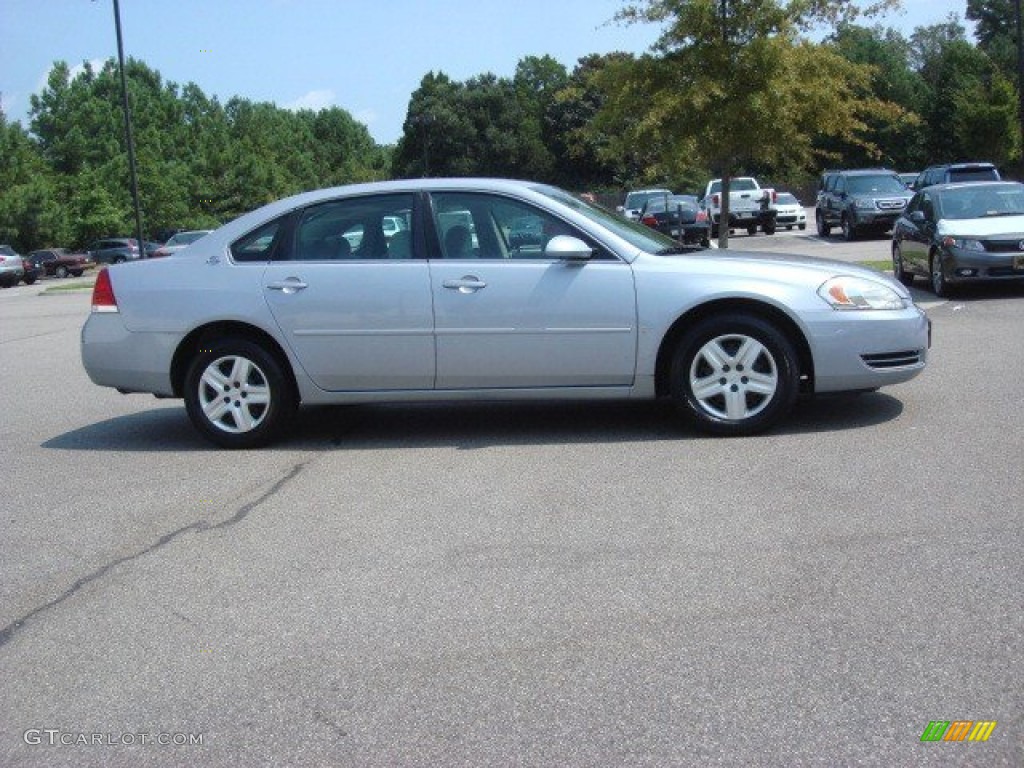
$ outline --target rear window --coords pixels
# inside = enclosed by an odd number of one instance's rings
[[[949,169],[949,182],[970,181],[998,181],[999,177],[998,173],[994,167],[982,168],[971,168]]]

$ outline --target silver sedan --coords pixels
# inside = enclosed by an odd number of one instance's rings
[[[671,398],[688,421],[705,432],[726,435],[752,434],[778,424],[801,394],[873,389],[910,380],[926,367],[929,322],[902,285],[886,276],[853,265],[800,257],[688,249],[654,231],[550,186],[527,182],[485,179],[425,179],[350,186],[305,193],[265,206],[216,230],[174,257],[113,266],[100,272],[81,339],[82,363],[96,385],[183,399],[195,428],[215,444],[233,449],[259,446],[279,436],[300,404],[493,399]],[[382,222],[403,222],[388,238]],[[513,237],[528,222],[535,237]]]

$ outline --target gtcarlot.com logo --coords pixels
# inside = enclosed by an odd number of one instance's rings
[[[997,721],[930,721],[919,740],[923,742],[935,742],[939,741],[954,742],[983,742],[988,740],[997,725]]]
[[[184,746],[199,746],[203,744],[204,735],[200,733],[136,732],[119,733],[79,732],[64,731],[59,729],[27,729],[23,735],[24,743],[30,745],[67,746],[127,746],[131,745]]]

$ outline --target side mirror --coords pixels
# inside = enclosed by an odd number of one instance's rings
[[[585,242],[575,237],[564,235],[557,235],[550,239],[544,249],[544,254],[549,257],[567,261],[587,261],[593,256],[593,250]]]
[[[925,215],[922,211],[918,210],[911,213],[909,217],[910,221],[914,223],[919,225],[924,224],[926,220]]]

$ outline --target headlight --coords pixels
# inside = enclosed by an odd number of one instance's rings
[[[986,250],[980,240],[947,236],[943,238],[942,242],[943,246],[955,248],[963,250],[980,251]]]
[[[854,198],[854,204],[855,208],[860,209],[874,209],[875,205],[874,201],[871,199]]]
[[[835,309],[840,310],[887,310],[902,309],[906,306],[904,301],[895,290],[881,283],[864,278],[851,276],[837,276],[826,281],[818,290],[818,295]]]

